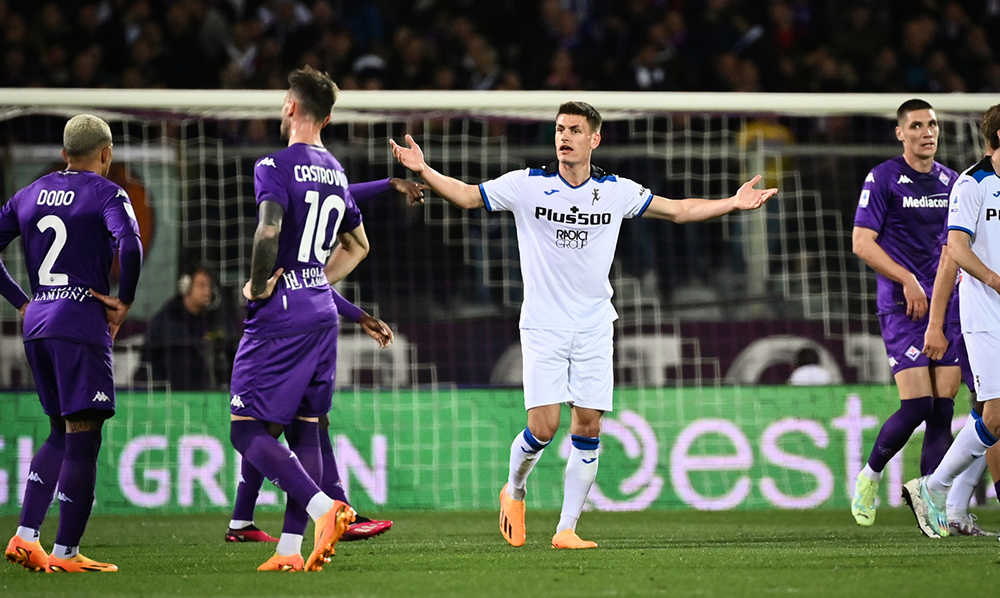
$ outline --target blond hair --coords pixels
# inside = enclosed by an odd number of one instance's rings
[[[109,125],[102,119],[96,116],[88,114],[81,114],[71,118],[65,125],[63,139],[63,146],[68,156],[78,158],[88,156],[112,143],[112,135]]]

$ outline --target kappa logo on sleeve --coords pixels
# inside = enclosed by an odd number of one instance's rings
[[[264,166],[269,166],[273,168],[277,168],[276,167],[275,163],[272,157],[266,157],[262,159],[257,163],[257,167]]]

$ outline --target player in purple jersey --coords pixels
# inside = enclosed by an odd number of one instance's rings
[[[279,541],[254,525],[254,511],[263,481],[263,475],[245,460],[242,464],[232,518],[224,537],[226,542],[276,542]],[[428,187],[424,184],[394,177],[362,183],[351,183],[349,192],[356,201],[362,201],[392,189],[404,194],[411,204],[423,203],[423,191]],[[323,476],[318,486],[331,497],[350,505],[343,487],[329,435],[329,417],[325,415],[320,418],[320,441],[323,466]],[[340,315],[352,322],[357,323],[384,349],[392,341],[392,332],[385,323],[371,316],[341,297],[338,303]],[[358,514],[355,521],[341,537],[341,541],[363,540],[383,534],[391,529],[393,522],[389,520],[373,520]],[[329,280],[332,285],[339,281]],[[331,286],[332,293],[337,291]]]
[[[275,554],[257,570],[318,571],[334,552],[334,546],[356,517],[350,506],[324,493],[316,482],[322,478],[319,420],[330,411],[335,369],[338,310],[338,295],[331,292],[328,280],[341,280],[368,254],[368,242],[357,206],[347,190],[348,182],[338,161],[322,146],[320,131],[328,124],[337,89],[328,76],[307,66],[292,72],[281,115],[281,133],[290,140],[287,148],[258,160],[255,169],[255,186],[258,211],[250,278],[243,290],[248,302],[243,336],[235,358],[231,387],[231,441],[242,457],[288,494],[284,527]],[[306,560],[301,557],[302,536],[310,517],[316,522],[314,548]],[[284,448],[270,432],[279,425],[289,445]]]
[[[25,349],[43,409],[50,420],[50,434],[31,461],[19,526],[5,552],[6,559],[31,570],[68,572],[117,571],[116,565],[93,561],[79,553],[79,544],[92,511],[103,420],[114,415],[115,401],[111,344],[133,301],[143,257],[138,227],[128,196],[122,188],[106,179],[112,159],[112,136],[108,124],[93,115],[77,115],[65,125],[63,155],[67,169],[46,175],[18,192],[0,210],[0,252],[16,237],[21,235],[32,295],[30,302],[0,263],[0,293],[23,314]],[[57,490],[61,509],[53,552],[47,556],[40,543],[40,529]],[[118,298],[109,297],[111,264],[117,248],[121,274]]]
[[[961,379],[954,343],[935,361],[920,351],[928,322],[927,311],[940,255],[938,236],[947,219],[948,195],[958,176],[956,172],[935,161],[939,129],[934,109],[924,100],[908,100],[898,108],[896,134],[903,146],[903,154],[876,166],[866,177],[856,213],[853,234],[854,252],[877,272],[877,308],[882,334],[902,405],[881,427],[867,463],[857,477],[851,512],[859,525],[868,526],[874,524],[876,495],[884,466],[903,446],[920,423],[926,422],[920,465],[922,474],[933,471],[950,445],[954,400]]]

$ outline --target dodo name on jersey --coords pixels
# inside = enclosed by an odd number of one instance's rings
[[[75,198],[75,192],[71,190],[51,190],[41,189],[36,202],[37,205],[53,206],[67,206],[72,204]]]
[[[300,165],[294,165],[294,177],[297,182],[317,182],[322,184],[333,185],[347,188],[347,181],[346,177],[342,171],[337,170],[315,165]]]

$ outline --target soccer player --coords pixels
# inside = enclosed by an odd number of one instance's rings
[[[276,542],[279,541],[254,525],[254,511],[263,481],[263,475],[245,460],[242,465],[232,518],[224,537],[226,542]],[[329,417],[325,414],[320,420],[320,442],[323,472],[319,485],[324,492],[337,500],[350,504],[344,491],[329,435]],[[393,189],[405,195],[411,205],[423,203],[423,191],[426,185],[394,177],[379,180],[350,184],[349,192],[356,202]],[[331,290],[337,296],[340,315],[352,322],[357,323],[384,349],[393,341],[392,332],[385,323],[371,316],[345,299],[331,286]],[[357,513],[355,521],[342,536],[340,541],[350,541],[363,540],[383,534],[391,529],[393,522],[388,520],[373,520]],[[339,280],[329,280],[332,286]]]
[[[439,173],[425,163],[421,149],[408,134],[406,148],[390,141],[396,160],[423,178],[430,188],[452,204],[463,209],[484,207],[489,211],[512,211],[515,219],[525,289],[520,321],[527,427],[515,437],[511,450],[508,482],[500,492],[500,531],[512,546],[524,545],[526,534],[524,518],[527,476],[558,429],[561,403],[570,403],[572,448],[566,471],[562,514],[551,544],[555,548],[593,548],[597,543],[583,540],[574,532],[586,499],[597,475],[601,416],[612,409],[613,369],[613,322],[617,317],[611,302],[612,291],[608,278],[623,218],[642,216],[684,222],[708,220],[737,210],[757,209],[777,191],[753,189],[760,176],[742,185],[734,197],[712,201],[700,199],[672,200],[654,195],[647,187],[592,166],[591,155],[601,142],[601,116],[591,105],[581,102],[566,102],[558,108],[554,141],[558,160],[545,168],[517,170],[476,186]]]
[[[976,401],[974,381],[967,350],[961,331],[960,312],[958,296],[958,267],[947,251],[948,228],[946,222],[940,238],[941,256],[929,306],[929,318],[922,352],[932,360],[941,359],[950,344],[955,343],[961,370],[962,380],[969,388],[975,408],[970,413],[965,426],[974,429],[976,419],[981,418],[982,404]],[[991,448],[986,458],[978,458],[955,478],[947,495],[946,510],[950,535],[996,536],[979,526],[976,515],[969,513],[968,508],[975,488],[981,480],[987,464],[987,458],[992,459],[998,457],[997,448]],[[983,119],[983,133],[987,146],[986,156],[992,156],[993,150],[989,144],[988,128],[993,120],[1000,117],[1000,109]],[[912,497],[916,492],[916,480],[912,480],[904,485],[903,494],[912,509]],[[950,334],[945,333],[946,324]]]
[[[281,133],[290,142],[287,148],[258,160],[254,170],[258,220],[251,263],[251,277],[243,291],[248,303],[243,337],[236,354],[231,385],[231,441],[243,458],[288,494],[284,527],[275,552],[258,570],[319,571],[338,541],[356,516],[348,504],[330,497],[316,484],[322,477],[319,420],[330,412],[334,381],[338,319],[337,295],[330,291],[328,279],[340,280],[368,254],[368,240],[341,164],[323,147],[320,132],[328,123],[338,89],[327,75],[307,67],[292,72],[281,114]],[[303,535],[310,516],[316,523],[314,547],[305,561],[300,554]],[[276,427],[286,435],[287,449],[271,433]]]
[[[953,481],[978,460],[995,444],[1000,431],[1000,374],[995,362],[1000,350],[1000,279],[1000,235],[994,231],[998,208],[996,198],[1000,196],[1000,178],[996,175],[1000,157],[996,152],[1000,147],[1000,105],[995,105],[984,113],[981,129],[993,152],[961,175],[951,195],[948,223],[948,254],[962,270],[959,298],[962,333],[968,352],[977,400],[982,404],[982,417],[969,419],[933,473],[907,483],[904,487],[905,495],[916,516],[920,530],[931,538],[950,535],[945,496]],[[1000,491],[1000,468],[991,467],[995,484]]]
[[[874,524],[876,495],[885,465],[903,447],[920,423],[926,422],[920,467],[923,474],[933,471],[950,444],[954,402],[960,380],[956,348],[953,342],[939,359],[933,360],[920,351],[927,326],[928,298],[931,294],[941,250],[938,238],[947,216],[948,195],[957,178],[957,173],[935,161],[939,130],[935,111],[926,101],[915,99],[904,102],[897,111],[896,135],[903,147],[902,155],[877,165],[866,177],[856,213],[853,234],[853,251],[877,272],[877,306],[881,331],[900,398],[900,408],[885,421],[880,430],[866,465],[857,476],[851,512],[859,525],[868,526]]]
[[[67,169],[48,174],[16,193],[0,210],[0,252],[20,234],[33,298],[29,301],[0,265],[0,291],[24,316],[24,344],[43,410],[50,419],[50,434],[31,461],[19,526],[4,552],[7,559],[30,570],[67,572],[118,571],[116,565],[94,561],[80,554],[79,545],[92,510],[103,422],[115,413],[115,399],[111,346],[133,300],[143,257],[138,227],[128,196],[122,188],[105,178],[112,162],[112,133],[106,121],[85,113],[71,118],[64,128],[62,156]],[[40,543],[40,529],[54,496],[59,499],[60,517],[53,552],[47,556]],[[117,247],[121,272],[118,298],[108,297],[110,269]]]

